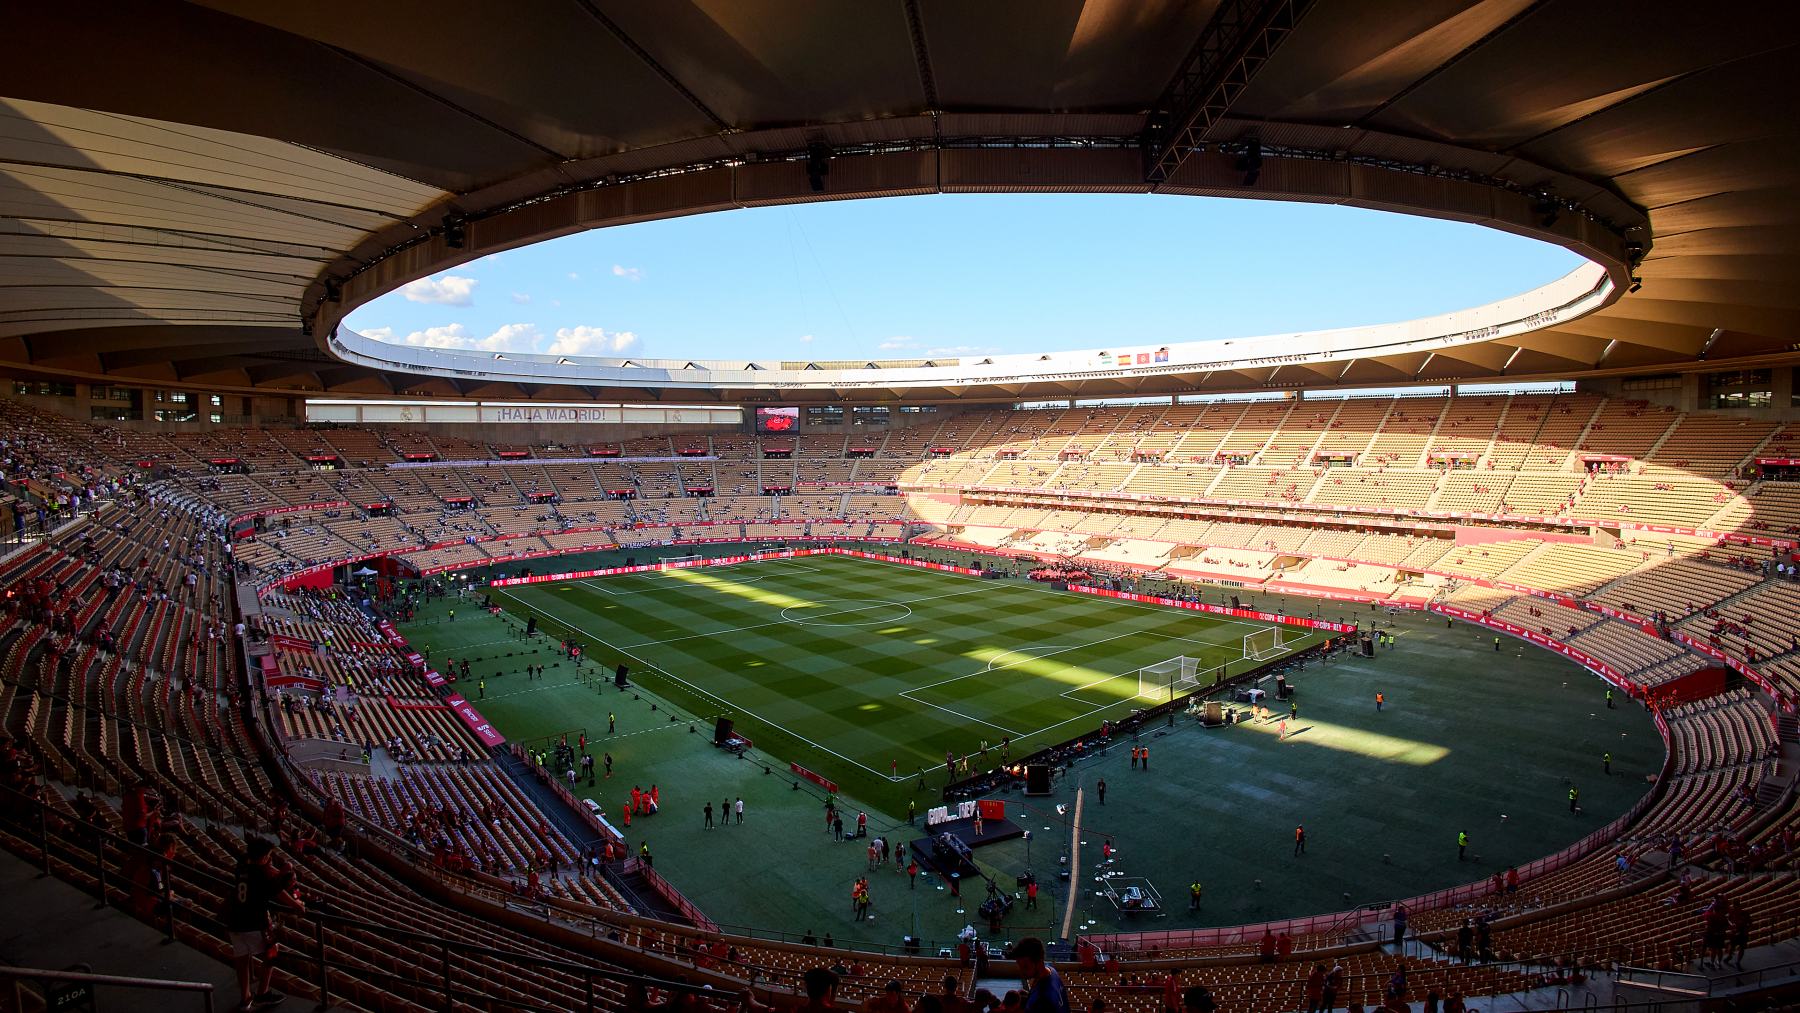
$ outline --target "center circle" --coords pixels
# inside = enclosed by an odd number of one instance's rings
[[[787,607],[781,610],[782,619],[795,624],[815,626],[853,626],[874,625],[901,621],[913,615],[910,607],[902,603],[859,599],[828,599],[807,604]],[[861,618],[873,613],[876,618]],[[819,618],[808,618],[809,614]]]

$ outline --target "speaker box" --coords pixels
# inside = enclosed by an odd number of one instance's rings
[[[1369,636],[1365,635],[1360,640],[1360,654],[1364,657],[1373,657],[1375,653],[1373,639]]]
[[[1028,764],[1025,769],[1025,785],[1024,794],[1031,796],[1046,796],[1051,794],[1051,769],[1048,765],[1040,764]]]
[[[734,722],[731,718],[721,716],[716,720],[714,741],[715,745],[722,745],[732,737],[734,728]]]
[[[1224,719],[1222,702],[1209,700],[1203,704],[1203,722],[1209,726],[1222,724]]]
[[[622,663],[616,666],[615,675],[615,684],[619,687],[624,688],[627,684],[628,666]]]

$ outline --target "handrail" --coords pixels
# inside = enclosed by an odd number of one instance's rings
[[[210,1013],[214,1008],[213,996],[216,987],[213,983],[132,976],[125,976],[76,971],[64,971],[13,966],[0,964],[0,978],[14,980],[15,1003],[19,997],[16,991],[29,981],[51,981],[157,991],[198,993],[201,997],[202,1009]]]
[[[90,889],[108,903],[119,890],[134,898],[146,889],[145,880],[133,877],[132,869],[163,868],[159,913],[166,939],[177,939],[178,920],[205,931],[216,929],[218,916],[179,902],[179,898],[192,892],[176,886],[197,887],[213,896],[228,896],[232,884],[212,870],[167,858],[99,826],[75,822],[28,795],[0,787],[0,836],[8,835],[37,850],[41,868],[48,874],[58,862],[81,876],[94,877]],[[309,927],[316,946],[286,951],[290,960],[304,960],[316,968],[310,979],[321,986],[329,983],[334,968],[347,969],[358,979],[400,982],[418,990],[446,995],[446,1006],[463,996],[483,996],[446,978],[410,977],[371,971],[347,953],[336,961],[324,930],[327,925],[421,945],[422,951],[453,955],[477,962],[502,959],[512,966],[579,976],[587,981],[591,1000],[593,981],[602,980],[671,993],[720,994],[706,983],[688,982],[613,966],[546,957],[523,950],[505,950],[338,915],[327,900],[304,912],[283,917]],[[651,950],[636,948],[647,959],[663,959]],[[322,987],[320,1001],[323,1006],[329,993]],[[631,946],[610,944],[629,951]]]
[[[1713,997],[1722,993],[1762,989],[1768,982],[1800,978],[1800,960],[1791,960],[1771,966],[1740,971],[1734,970],[1712,975],[1629,966],[1618,968],[1617,982],[1662,991],[1672,991]],[[1684,979],[1693,983],[1688,985],[1680,984]]]
[[[1460,902],[1455,899],[1458,894],[1468,900],[1480,895],[1482,884],[1474,883],[1414,899],[1415,906],[1429,906],[1435,904]],[[1577,845],[1588,844],[1590,848],[1597,845],[1591,844],[1626,822],[1629,818],[1641,814],[1642,808],[1650,801],[1650,796],[1646,796],[1637,808],[1637,812],[1629,813],[1614,824],[1597,832]],[[1568,854],[1575,849],[1571,848],[1549,859],[1542,859],[1524,868],[1528,870],[1546,871],[1557,866],[1548,863],[1555,858],[1565,862],[1581,856]],[[1358,913],[1353,911],[1327,915],[1312,916],[1308,921],[1316,925],[1320,922],[1343,924]],[[1247,932],[1246,927],[1239,927],[1236,931],[1241,935]],[[833,541],[841,541],[844,539],[827,539]]]

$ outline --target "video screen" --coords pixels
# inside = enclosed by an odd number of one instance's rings
[[[756,431],[760,433],[792,433],[799,427],[799,407],[764,408],[759,406],[756,410]]]

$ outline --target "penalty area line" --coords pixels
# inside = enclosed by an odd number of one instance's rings
[[[865,771],[878,778],[892,781],[896,779],[803,736],[779,722],[772,721],[700,687],[625,649],[585,631],[581,635],[594,641],[652,671],[675,682],[682,684],[701,696],[715,701],[731,711],[744,714],[836,758]],[[503,594],[529,609],[533,607],[505,588],[493,588],[496,592]],[[574,626],[560,617],[554,617],[567,626]],[[548,609],[537,607],[539,611],[549,613]]]

